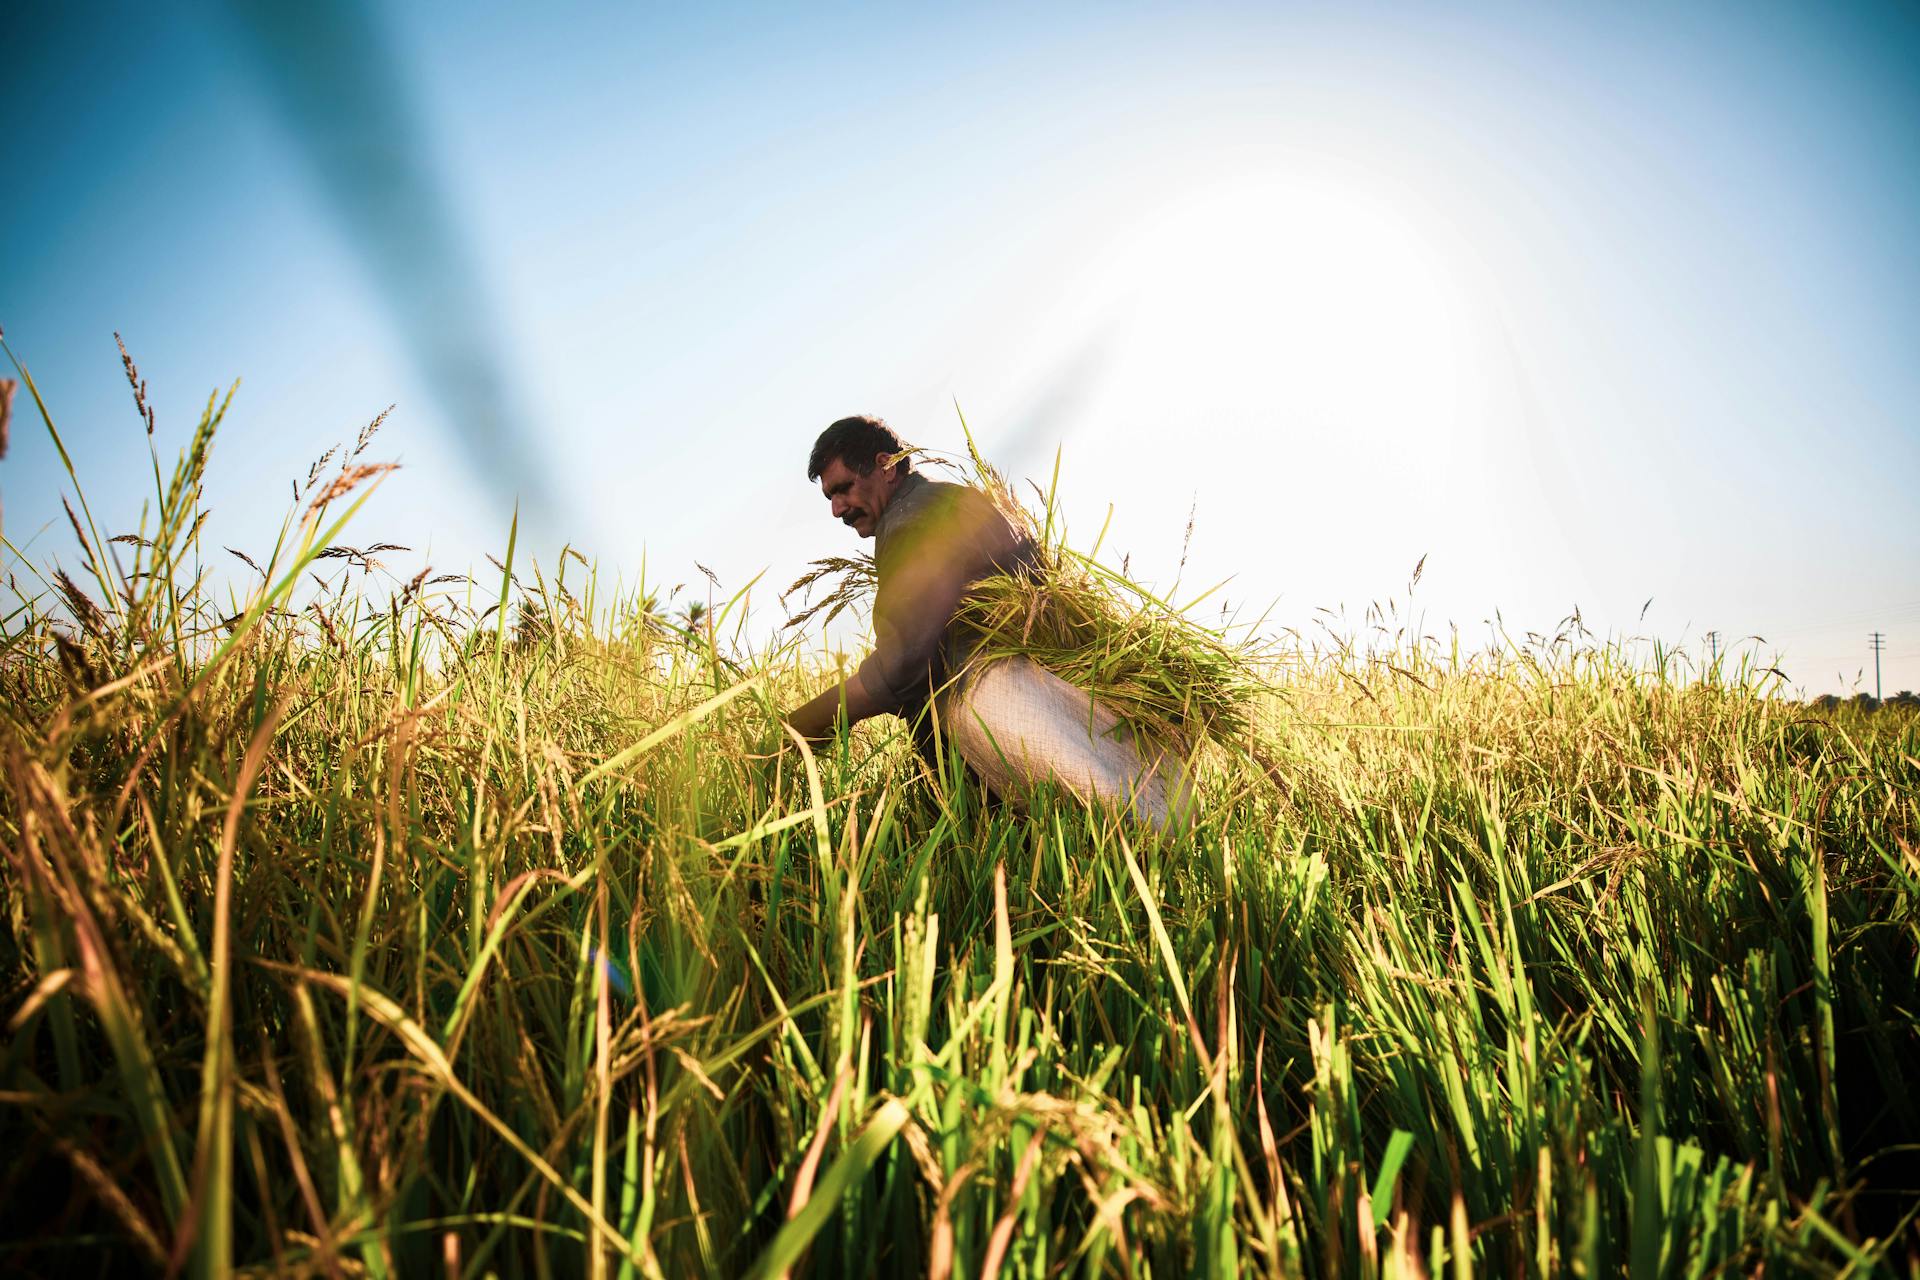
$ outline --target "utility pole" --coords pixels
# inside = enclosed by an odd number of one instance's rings
[[[1718,662],[1718,641],[1720,633],[1716,630],[1711,630],[1706,633],[1706,637],[1709,641],[1712,661],[1717,668]]]
[[[1877,702],[1881,699],[1881,669],[1880,658],[1885,646],[1885,638],[1883,633],[1875,631],[1870,634],[1870,647],[1874,655],[1876,684],[1875,689],[1875,696]]]

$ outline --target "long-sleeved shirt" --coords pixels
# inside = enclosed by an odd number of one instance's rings
[[[1036,554],[1032,542],[1018,533],[988,497],[970,486],[930,480],[911,472],[899,484],[875,526],[875,556],[878,584],[873,611],[876,647],[855,674],[879,711],[914,716],[964,657],[962,638],[950,635],[950,623],[968,588],[987,576],[1029,568]]]

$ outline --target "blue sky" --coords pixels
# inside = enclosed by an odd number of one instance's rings
[[[918,444],[958,450],[957,400],[990,457],[1044,482],[1061,450],[1063,508],[1083,542],[1115,508],[1106,548],[1158,585],[1171,584],[1195,513],[1182,594],[1231,576],[1220,600],[1288,626],[1402,593],[1415,561],[1429,557],[1416,599],[1429,631],[1546,628],[1578,606],[1590,628],[1692,644],[1759,634],[1809,693],[1872,685],[1867,631],[1887,632],[1886,690],[1920,686],[1920,240],[1920,17],[1897,7],[1013,5],[943,13],[875,8],[347,7],[289,24],[238,3],[165,9],[37,5],[13,16],[0,60],[5,132],[0,323],[45,392],[105,523],[131,529],[151,479],[111,336],[122,332],[152,387],[164,447],[180,445],[209,389],[245,379],[212,468],[210,544],[262,549],[311,459],[395,402],[374,454],[403,461],[354,534],[416,547],[393,568],[467,569],[501,548],[516,495],[549,552],[567,538],[597,553],[604,574],[659,580],[786,583],[807,560],[851,545],[802,476],[813,433],[843,413],[878,412]],[[70,561],[52,445],[23,411],[0,473],[9,539]]]

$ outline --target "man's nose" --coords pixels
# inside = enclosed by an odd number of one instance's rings
[[[834,518],[838,519],[843,517],[850,504],[845,495],[835,495],[831,502],[831,511]]]

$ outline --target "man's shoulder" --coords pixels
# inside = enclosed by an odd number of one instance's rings
[[[977,487],[963,483],[924,478],[896,500],[897,510],[889,508],[889,526],[895,530],[944,528],[956,533],[966,531],[990,519],[1004,518],[991,498]]]
[[[971,545],[984,539],[994,540],[996,526],[1005,526],[1005,519],[991,499],[975,486],[919,477],[907,491],[898,495],[885,513],[876,546],[876,559],[893,561],[902,556],[916,556],[938,547]]]
[[[951,501],[970,493],[978,494],[978,490],[968,484],[936,479],[915,471],[909,488],[901,496],[909,502]]]

